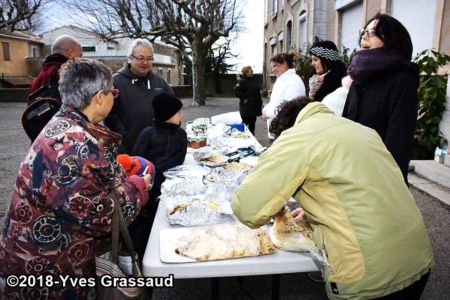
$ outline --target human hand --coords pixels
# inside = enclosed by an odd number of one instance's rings
[[[297,208],[291,212],[292,217],[293,217],[295,222],[300,225],[304,227],[307,225],[307,221],[306,216],[302,208]]]
[[[269,118],[267,116],[263,111],[261,117],[263,120],[267,120]]]
[[[151,174],[147,174],[143,176],[143,177],[147,190],[151,190],[152,186],[151,181],[152,183],[152,179]]]

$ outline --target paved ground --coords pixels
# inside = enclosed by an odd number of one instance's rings
[[[421,211],[428,229],[435,257],[435,265],[422,299],[429,300],[439,300],[450,299],[450,258],[450,208],[428,195],[412,188],[412,192]],[[0,218],[2,218],[6,210],[19,165],[29,147],[28,141],[19,124],[20,114],[24,107],[23,103],[0,103],[0,174],[2,179],[0,183]],[[220,283],[220,298],[225,299],[271,299],[271,276],[244,277],[242,286],[237,278],[221,278]],[[326,299],[322,284],[315,283],[309,280],[305,274],[283,274],[281,278],[281,286],[280,299]],[[194,279],[192,280],[176,280],[174,289],[156,289],[154,293],[154,299],[210,299],[211,290],[210,279]],[[191,100],[185,100],[185,120],[192,120],[197,117],[206,117],[225,112],[237,110],[237,99],[223,98],[217,99],[213,98],[207,101],[207,105],[202,107],[190,107]],[[266,135],[265,122],[257,120],[256,136],[264,146],[269,144]],[[412,253],[404,255],[415,255]]]

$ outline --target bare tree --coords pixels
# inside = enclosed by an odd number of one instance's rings
[[[39,9],[45,0],[0,0],[0,30],[19,31],[25,31],[34,28],[34,19],[37,15]]]
[[[167,44],[173,45],[180,50],[185,60],[192,60],[193,78],[193,105],[205,105],[205,60],[212,45],[221,37],[228,37],[231,31],[238,30],[241,17],[236,0],[107,0],[95,0],[85,1],[67,0],[71,7],[84,14],[91,25],[90,29],[96,32],[105,40],[113,40],[120,37],[141,38],[147,38],[153,40],[158,37]]]
[[[221,79],[221,75],[228,73],[230,71],[235,71],[236,64],[231,64],[227,62],[231,60],[238,57],[238,55],[232,52],[232,46],[236,39],[225,38],[223,41],[217,42],[210,48],[208,56],[206,60],[206,67],[205,71],[207,75],[211,75],[214,79],[215,83],[215,89],[216,93],[220,94],[223,92],[222,88]]]

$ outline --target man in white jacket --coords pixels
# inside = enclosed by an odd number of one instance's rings
[[[269,139],[274,140],[275,137],[270,133],[270,124],[272,120],[278,113],[278,106],[284,102],[292,100],[297,97],[306,95],[305,87],[301,78],[296,74],[295,67],[295,62],[296,54],[292,52],[287,53],[282,53],[275,55],[271,60],[272,73],[276,75],[277,78],[273,87],[269,103],[263,108],[262,115],[263,119],[267,120],[268,134]]]

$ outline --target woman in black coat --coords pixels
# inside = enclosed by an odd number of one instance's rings
[[[255,134],[255,126],[256,118],[262,114],[262,100],[260,94],[260,88],[256,80],[253,76],[253,69],[249,66],[245,66],[242,70],[242,77],[238,83],[234,88],[235,94],[240,100],[239,105],[240,114],[243,121],[247,126],[253,135]]]
[[[333,92],[338,88],[341,87],[341,81],[347,72],[345,64],[340,60],[336,45],[331,41],[318,41],[312,45],[309,51],[313,67],[311,76],[309,82],[309,97],[317,101],[322,101],[324,97]]]
[[[419,83],[418,73],[415,65],[411,63],[412,51],[412,44],[410,36],[405,27],[397,20],[389,15],[377,14],[373,19],[369,20],[365,28],[360,30],[360,42],[361,50],[355,54],[348,72],[353,81],[349,91],[344,109],[343,116],[376,130],[402,171],[406,183],[407,181],[408,166],[412,151],[414,134],[417,118],[418,96],[417,90]]]

